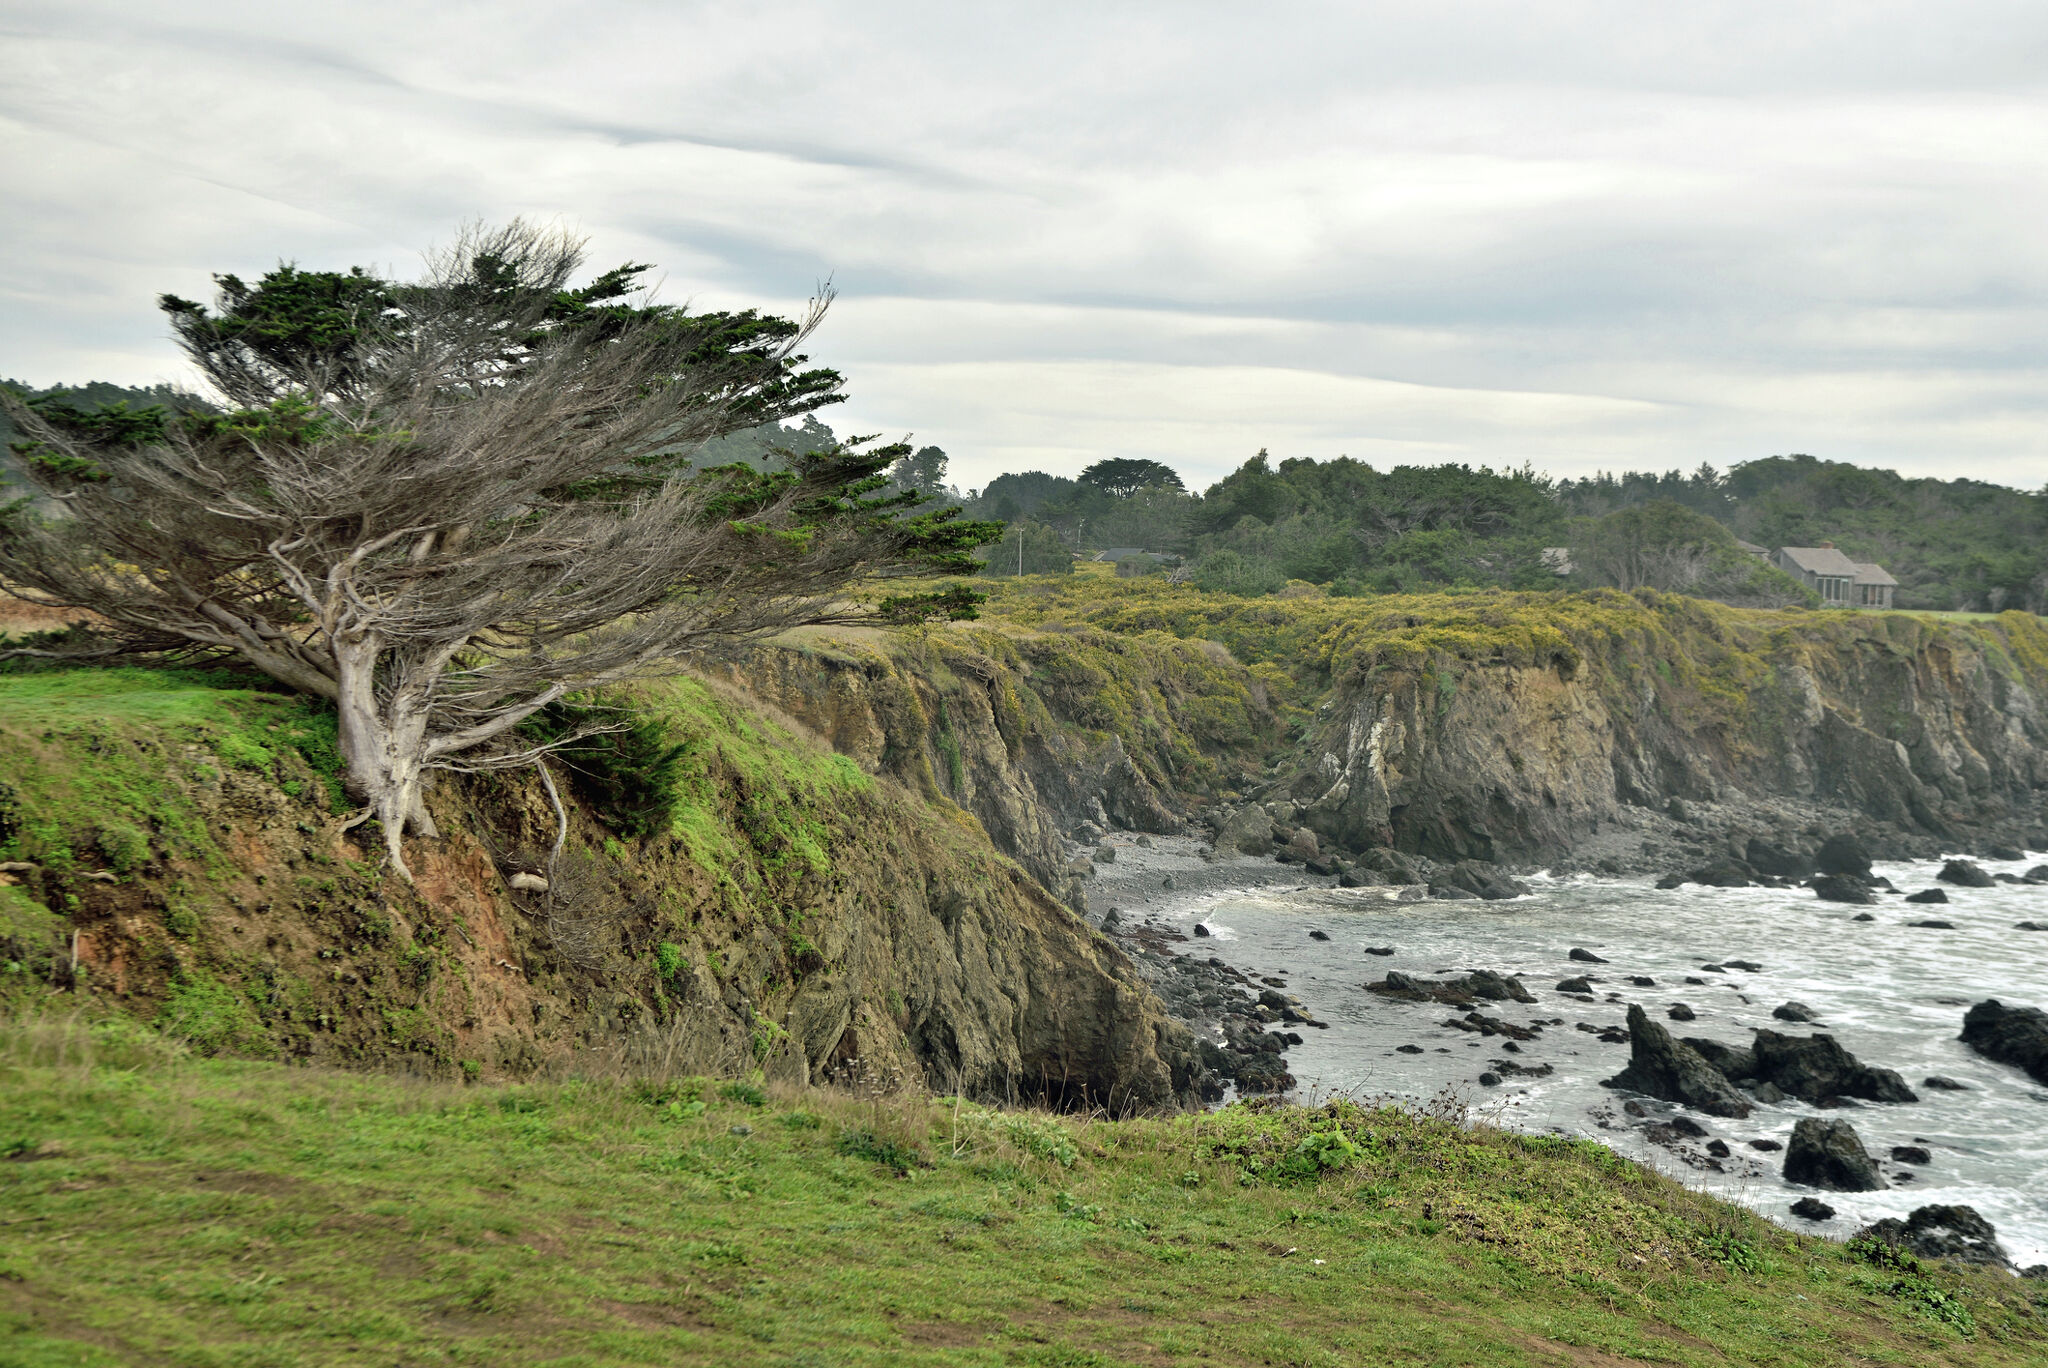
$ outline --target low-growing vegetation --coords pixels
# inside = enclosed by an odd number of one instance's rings
[[[0,1026],[0,1355],[9,1365],[642,1364],[1584,1364],[1605,1362],[2020,1365],[2048,1354],[2039,1286],[1793,1235],[1583,1143],[1466,1125],[1453,1107],[1237,1105],[1216,1113],[1114,1121],[1003,1111],[907,1092],[799,1090],[746,1080],[563,1078],[517,1086],[441,1084],[209,1058],[130,1022],[25,1013]]]

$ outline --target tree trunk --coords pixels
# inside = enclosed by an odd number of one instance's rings
[[[402,838],[408,826],[429,839],[440,834],[423,802],[427,713],[419,687],[402,677],[381,701],[376,686],[376,667],[384,646],[374,633],[335,644],[338,673],[338,744],[346,765],[346,786],[353,797],[367,805],[382,827],[388,857],[394,869],[409,883],[414,879],[403,855]]]

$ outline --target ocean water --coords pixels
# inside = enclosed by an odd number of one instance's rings
[[[1213,933],[1186,946],[1254,975],[1278,977],[1329,1030],[1308,1029],[1286,1058],[1305,1098],[1335,1093],[1425,1098],[1451,1087],[1469,1100],[1478,1116],[1519,1129],[1592,1137],[1694,1186],[1744,1204],[1794,1228],[1845,1237],[1867,1222],[1935,1201],[1970,1204],[1996,1225],[2002,1243],[2019,1266],[2048,1262],[2048,1091],[2017,1069],[1981,1058],[1957,1039],[1967,1006],[1990,996],[2012,1005],[2048,1008],[2048,933],[2014,930],[2020,920],[2048,922],[2048,885],[1949,890],[1949,905],[1912,905],[1886,894],[1870,909],[1820,902],[1808,889],[1653,889],[1646,880],[1533,877],[1532,896],[1505,902],[1385,902],[1371,890],[1266,887],[1215,890],[1146,909],[1155,921],[1188,934],[1199,921]],[[1741,1122],[1685,1112],[1732,1148],[1721,1173],[1704,1166],[1706,1139],[1686,1143],[1691,1155],[1654,1143],[1621,1105],[1629,1096],[1599,1085],[1627,1065],[1629,1045],[1604,1043],[1577,1024],[1620,1026],[1632,1001],[1675,1034],[1747,1045],[1754,1027],[1832,1034],[1864,1063],[1897,1069],[1920,1096],[1918,1104],[1855,1104],[1824,1113],[1851,1122],[1893,1186],[1874,1193],[1818,1193],[1839,1215],[1820,1225],[1790,1217],[1789,1203],[1811,1192],[1781,1179],[1782,1154],[1749,1150],[1751,1138],[1786,1140],[1799,1117],[1823,1113],[1797,1100],[1759,1108]],[[1442,1005],[1395,1002],[1362,990],[1392,968],[1431,979],[1479,967],[1521,974],[1538,1003],[1480,1003],[1482,1012],[1521,1025],[1564,1017],[1516,1052],[1440,1024],[1462,1012]],[[1878,864],[1877,871],[1908,892],[1934,885],[1939,862]],[[1500,1087],[1481,1087],[1478,1076],[1499,1062],[1554,1068],[1549,1077],[1507,1077]],[[1557,981],[1584,972],[1600,980],[1594,1001],[1553,991]],[[1811,1026],[1773,1020],[1771,1009],[1792,1000],[1818,1011]],[[1893,1145],[1922,1145],[1934,1158],[1922,1168],[1889,1161]],[[1980,861],[1987,870],[2018,873],[2048,857],[2033,853],[2020,862]],[[1938,1073],[1966,1084],[1966,1092],[1928,1090],[1921,1079]],[[1705,970],[1732,958],[1761,964],[1759,972]],[[1668,1021],[1666,1009],[1681,1001],[1696,1012],[1694,1022]],[[1576,945],[1610,961],[1592,966],[1567,959]],[[1640,1098],[1654,1122],[1682,1109]],[[1909,927],[1925,917],[1954,922],[1954,931]],[[1394,947],[1390,958],[1365,954],[1366,946]]]

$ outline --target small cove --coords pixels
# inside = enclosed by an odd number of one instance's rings
[[[1867,1222],[1936,1201],[1970,1204],[1997,1225],[2001,1241],[2019,1266],[2048,1262],[2048,1092],[2019,1070],[1981,1058],[1957,1039],[1966,1007],[1990,996],[2018,1006],[2048,1006],[2048,933],[2014,930],[2015,922],[2048,920],[2048,885],[1949,890],[1947,906],[1922,907],[1885,894],[1872,909],[1822,902],[1807,889],[1654,889],[1647,879],[1527,876],[1533,896],[1505,902],[1390,902],[1373,889],[1339,890],[1323,880],[1272,885],[1273,866],[1247,862],[1201,867],[1202,891],[1150,896],[1124,914],[1191,937],[1198,921],[1212,932],[1181,947],[1185,954],[1212,955],[1252,977],[1278,977],[1328,1029],[1307,1029],[1285,1058],[1305,1100],[1332,1093],[1424,1098],[1452,1088],[1483,1118],[1505,1126],[1597,1138],[1624,1154],[1795,1227],[1845,1237]],[[1790,1218],[1788,1204],[1807,1193],[1778,1176],[1782,1154],[1752,1150],[1750,1139],[1785,1141],[1799,1117],[1821,1113],[1797,1100],[1761,1107],[1742,1122],[1692,1115],[1732,1151],[1716,1162],[1702,1150],[1709,1138],[1660,1146],[1643,1129],[1681,1109],[1643,1098],[1643,1118],[1624,1112],[1625,1095],[1599,1085],[1627,1064],[1629,1049],[1578,1027],[1620,1027],[1632,1001],[1678,1036],[1703,1036],[1746,1046],[1755,1027],[1832,1034],[1863,1062],[1898,1069],[1921,1097],[1917,1104],[1858,1104],[1826,1112],[1852,1122],[1893,1187],[1873,1193],[1819,1193],[1838,1215],[1824,1224]],[[1480,967],[1521,975],[1538,1003],[1483,1003],[1484,1012],[1519,1025],[1565,1019],[1507,1053],[1501,1040],[1444,1027],[1460,1008],[1396,1001],[1363,990],[1391,969],[1430,979]],[[1906,892],[1934,885],[1939,862],[1880,863],[1876,870]],[[1150,869],[1189,869],[1195,846],[1170,839],[1135,855]],[[1773,1020],[1772,1009],[1790,1000],[1817,1009],[1810,1026]],[[1593,999],[1557,992],[1554,984],[1582,972],[1599,979]],[[1892,1146],[1921,1145],[1933,1156],[1925,1167],[1890,1161]],[[1981,861],[1990,871],[2018,873],[2044,857],[2032,854],[2018,862]],[[1921,1086],[1929,1074],[1964,1083],[1956,1093]],[[1595,951],[1607,964],[1570,961],[1573,946]],[[1731,959],[1756,963],[1759,971],[1705,969]],[[1954,922],[1953,931],[1908,926],[1927,917]],[[1548,1076],[1510,1075],[1501,1065],[1552,1069]],[[1694,1021],[1667,1020],[1675,1002],[1693,1009]],[[1478,1083],[1489,1069],[1505,1075],[1498,1088]]]

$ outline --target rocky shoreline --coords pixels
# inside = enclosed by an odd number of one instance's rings
[[[1313,993],[1299,993],[1284,972],[1261,975],[1208,951],[1201,921],[1189,923],[1187,908],[1235,891],[1281,897],[1310,893],[1308,906],[1361,907],[1485,898],[1449,880],[1518,888],[1516,874],[1475,864],[1402,857],[1414,882],[1393,882],[1376,867],[1286,845],[1293,834],[1274,822],[1272,856],[1232,851],[1227,826],[1216,841],[1081,829],[1071,853],[1090,864],[1081,882],[1089,917],[1125,949],[1172,1014],[1195,1031],[1206,1065],[1242,1093],[1285,1092],[1297,1086],[1288,1057],[1323,1026]],[[1769,1176],[1824,1193],[1910,1184],[1929,1159],[1924,1144],[1887,1144],[1867,1153],[1851,1120],[1833,1117],[1798,1126],[1787,1140],[1719,1136],[1713,1123],[1788,1099],[1821,1108],[1909,1103],[1925,1090],[1960,1087],[1946,1076],[1908,1080],[1880,1063],[1866,1064],[1837,1045],[1832,1035],[1758,1027],[1743,1044],[1677,1033],[1694,1014],[1681,1003],[1669,1006],[1670,1028],[1631,1002],[1626,1025],[1579,1024],[1601,1041],[1628,1046],[1628,1065],[1611,1080],[1615,1103],[1594,1110],[1592,1125],[1637,1133],[1687,1167],[1736,1180]],[[1851,906],[1825,913],[1842,880],[1907,914],[1906,903],[1953,890],[2048,882],[2048,866],[1991,875],[1973,860],[1953,859],[1912,899],[1873,873],[1859,841],[1818,831],[1744,849],[1771,863],[1733,857],[1707,880],[1659,879],[1663,886],[1808,888],[1819,915],[1868,917]],[[1434,1024],[1491,1048],[1479,1085],[1506,1093],[1553,1070],[1521,1051],[1557,1053],[1542,1034],[1568,1021],[1500,1010],[1537,999],[1514,975],[1480,968],[1436,978],[1390,969],[1360,986],[1383,1001],[1449,1005],[1450,1017]],[[1968,1206],[1950,1202],[1852,1231],[1908,1250],[2000,1264],[2004,1258],[1990,1222]],[[2038,1012],[1987,1004],[1973,1010],[1978,1054],[2024,1071],[2048,1056],[2048,1026]],[[1616,991],[1652,980],[1606,969],[1604,956],[1574,947],[1571,974],[1530,984],[1549,1002],[1605,999],[1619,1011]],[[1813,1022],[1817,1013],[1797,1001],[1766,1002],[1774,1028]],[[1833,1221],[1836,1208],[1810,1195],[1791,1204],[1792,1216]],[[1993,847],[1984,857],[2010,860],[2020,852]],[[1305,938],[1328,939],[1305,914]],[[1761,968],[1738,959],[1725,962],[1730,971]]]

